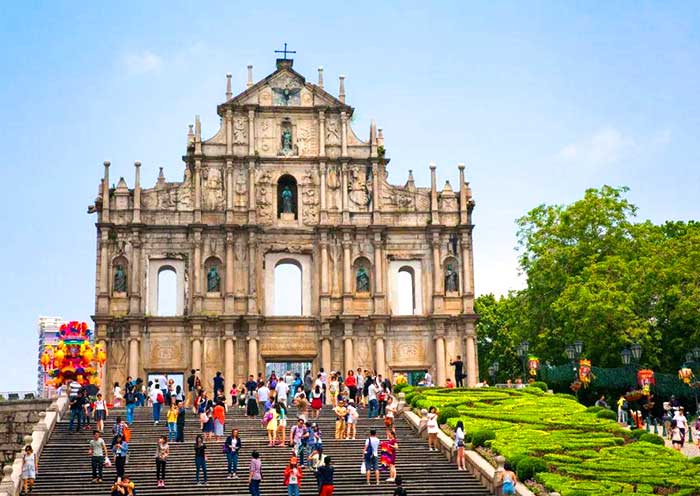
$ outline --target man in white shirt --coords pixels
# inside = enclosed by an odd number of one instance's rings
[[[373,381],[369,384],[368,393],[368,397],[367,395],[369,409],[368,414],[368,418],[375,418],[378,414],[378,401],[377,396],[378,392],[378,388],[375,382]]]
[[[433,380],[429,370],[426,370],[425,373],[424,379],[424,383],[426,387],[429,387],[433,386]]]
[[[269,400],[270,390],[267,385],[268,384],[263,383],[257,390],[257,398],[261,412],[265,412],[265,403]]]
[[[285,380],[284,380],[277,382],[275,389],[278,402],[283,403],[286,408],[287,404],[289,387]]]
[[[366,441],[364,447],[364,460],[366,472],[366,477],[367,485],[370,485],[371,471],[375,472],[376,485],[379,485],[379,473],[378,469],[379,451],[380,441],[377,436],[376,430],[372,429],[369,437]]]

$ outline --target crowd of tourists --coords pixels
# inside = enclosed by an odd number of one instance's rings
[[[383,419],[382,440],[374,428],[369,431],[363,444],[361,470],[367,484],[380,484],[382,471],[387,473],[386,482],[394,484],[397,496],[407,494],[396,471],[396,459],[399,446],[394,426],[397,409],[390,378],[358,368],[343,374],[338,371],[326,372],[322,367],[315,375],[309,369],[303,374],[288,372],[278,377],[274,372],[267,377],[250,375],[246,381],[231,385],[226,396],[224,376],[217,371],[209,392],[203,385],[197,370],[191,370],[184,389],[171,379],[164,383],[129,377],[123,385],[115,383],[113,389],[113,404],[108,404],[103,395],[73,382],[65,386],[69,397],[69,432],[92,430],[92,437],[88,443],[92,483],[103,483],[105,467],[114,467],[116,476],[110,492],[115,496],[135,494],[135,482],[128,477],[127,466],[135,408],[151,408],[153,425],[166,427],[154,446],[154,467],[157,487],[166,487],[168,458],[185,440],[186,416],[195,416],[199,422],[193,445],[194,484],[208,485],[207,467],[210,456],[225,456],[227,479],[239,479],[239,462],[244,443],[237,428],[226,429],[226,414],[230,408],[239,408],[246,417],[259,419],[268,441],[268,446],[289,450],[289,461],[280,475],[291,496],[298,495],[303,479],[313,475],[319,495],[333,495],[334,464],[324,447],[324,435],[317,421],[325,404],[335,419],[332,435],[336,440],[356,440],[358,435],[357,424],[361,416]],[[246,474],[250,496],[260,496],[263,460],[260,451],[251,451]],[[36,457],[27,446],[23,465],[24,493],[31,492],[38,467]],[[111,415],[110,410],[123,408],[125,413],[116,415],[106,440],[105,425]],[[222,448],[211,449],[216,442]]]

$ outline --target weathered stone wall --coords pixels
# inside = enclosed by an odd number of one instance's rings
[[[12,463],[14,459],[15,454],[22,449],[24,436],[31,435],[34,428],[39,419],[39,412],[45,412],[52,400],[22,400],[18,401],[8,401],[0,402],[0,471],[6,462]]]

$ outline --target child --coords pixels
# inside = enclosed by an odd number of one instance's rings
[[[236,407],[238,402],[238,391],[237,386],[234,382],[230,390],[231,402],[232,407]]]
[[[297,457],[291,457],[289,465],[285,468],[284,475],[284,483],[288,490],[288,496],[299,496],[300,494],[301,481],[303,476],[302,470],[298,465],[298,461]]]
[[[350,398],[347,410],[346,433],[346,439],[356,439],[356,427],[359,414],[354,404],[354,400]]]
[[[156,457],[156,467],[157,487],[165,487],[166,469],[166,464],[169,453],[168,437],[161,435],[157,444]]]
[[[104,431],[104,421],[108,415],[108,411],[106,403],[103,399],[101,393],[97,393],[97,398],[95,402],[94,416],[96,424],[96,429],[102,432]]]
[[[167,420],[168,432],[167,441],[175,441],[177,436],[177,424],[179,409],[176,403],[172,403],[168,411],[167,416]]]
[[[24,450],[25,452],[22,459],[22,466],[21,477],[23,481],[23,494],[27,495],[32,492],[36,477],[36,473],[38,469],[38,464],[35,453],[30,445],[26,445]]]
[[[197,434],[196,440],[194,448],[195,452],[196,478],[196,484],[201,486],[200,477],[200,469],[203,473],[203,480],[205,485],[207,485],[207,464],[206,445],[201,434]]]
[[[336,416],[335,431],[335,439],[344,439],[346,426],[346,419],[348,412],[343,400],[339,400],[341,401],[337,401],[337,406],[334,407],[334,412]]]
[[[396,487],[393,493],[393,496],[407,496],[408,494],[402,484],[402,479],[399,475],[395,480]]]

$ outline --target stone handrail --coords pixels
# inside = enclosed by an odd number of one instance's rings
[[[64,394],[53,401],[45,412],[39,412],[40,419],[34,428],[32,434],[24,437],[24,444],[30,444],[39,459],[41,453],[58,421],[61,419],[67,410],[68,404],[68,396]],[[15,496],[20,494],[21,484],[22,450],[15,457],[14,463],[6,465],[3,470],[2,479],[0,482],[0,496]]]
[[[505,457],[499,456],[496,457],[497,467],[494,467],[476,451],[465,449],[465,460],[470,471],[481,483],[485,487],[495,495],[501,496],[500,481],[500,475],[504,470]],[[427,410],[421,410],[421,418],[408,408],[407,408],[404,400],[405,396],[403,393],[399,393],[398,411],[402,414],[412,428],[420,434],[427,431]],[[454,448],[454,442],[452,438],[440,430],[438,434],[438,441],[441,447],[441,451],[449,460],[453,460]],[[523,483],[518,482],[516,486],[516,494],[520,496],[535,496]]]

